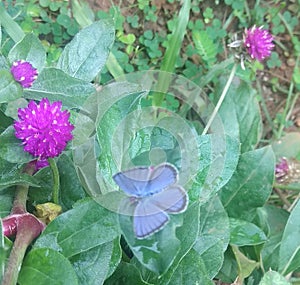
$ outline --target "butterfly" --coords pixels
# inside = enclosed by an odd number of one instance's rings
[[[184,212],[186,210],[188,203],[188,196],[184,188],[177,184],[178,178],[178,173],[175,167],[168,163],[164,163],[154,167],[155,166],[145,167],[136,167],[116,174],[112,177],[116,183],[130,198],[130,202],[135,202],[135,206],[133,216],[133,227],[136,238],[141,239],[145,238],[159,231],[169,222],[170,218],[168,214],[175,214]]]

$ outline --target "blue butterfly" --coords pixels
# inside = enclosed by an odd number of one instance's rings
[[[169,221],[169,213],[174,214],[181,213],[186,210],[188,203],[188,196],[185,190],[180,186],[176,184],[178,177],[178,173],[175,167],[168,163],[164,163],[154,167],[138,167],[115,174],[113,178],[116,183],[126,194],[130,196],[130,200],[136,202],[133,218],[134,231],[135,235],[138,239],[143,239],[161,230]]]

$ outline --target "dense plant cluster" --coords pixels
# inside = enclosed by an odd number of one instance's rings
[[[300,54],[299,25],[300,2],[234,1],[169,0],[161,1],[137,0],[126,6],[101,2],[99,8],[82,1],[19,0],[0,2],[0,213],[1,217],[0,280],[1,284],[66,284],[193,284],[286,285],[299,283],[300,145],[298,108],[300,89],[299,58]],[[267,97],[284,102],[273,112]]]

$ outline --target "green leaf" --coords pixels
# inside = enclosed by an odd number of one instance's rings
[[[230,218],[230,244],[238,246],[255,245],[257,245],[265,242],[267,239],[263,231],[254,224],[246,221],[232,218]]]
[[[171,265],[174,260],[180,249],[180,240],[176,237],[175,233],[176,227],[182,225],[182,219],[180,220],[178,216],[172,216],[171,220],[162,230],[147,238],[140,240],[141,239],[136,239],[133,230],[133,226],[132,217],[125,215],[120,215],[119,217],[121,230],[130,248],[134,255],[139,261],[141,264],[150,270],[160,275],[167,271]]]
[[[6,11],[6,9],[5,7],[1,5],[0,7],[0,11],[1,27],[2,25],[8,35],[16,42],[20,41],[25,35],[22,29],[21,28],[12,18]]]
[[[25,163],[34,160],[34,157],[32,156],[28,153],[24,151],[22,146],[22,142],[15,137],[15,131],[13,127],[14,126],[9,126],[0,136],[0,157],[11,163]]]
[[[300,232],[300,222],[299,218],[300,212],[300,205],[299,200],[295,207],[292,211],[285,227],[280,247],[279,258],[279,271],[284,275],[288,274],[288,273],[292,272],[300,267],[300,238],[299,240]]]
[[[22,95],[22,88],[20,84],[14,80],[13,76],[12,75],[9,71],[5,70],[0,70],[0,79],[1,77],[0,86],[0,103],[6,103],[14,100],[21,97]]]
[[[140,285],[144,285],[149,284],[142,281],[141,278],[140,273],[137,268],[133,265],[122,261],[119,265],[117,269],[111,277],[105,281],[105,285],[133,285],[131,284]]]
[[[67,208],[68,209],[72,208],[73,204],[86,196],[85,192],[82,187],[78,179],[72,160],[66,155],[62,154],[59,158],[57,165],[59,170],[60,178],[60,199],[61,203],[60,204],[63,208],[64,212]]]
[[[113,264],[113,269],[114,271],[120,261],[121,257],[121,250],[119,242],[119,239],[115,239],[115,240],[105,243],[83,252],[70,258],[70,262],[71,262],[76,273],[80,284],[89,285],[102,284],[110,272],[110,268]]]
[[[41,248],[48,247],[61,252],[66,257],[71,257],[110,241],[119,236],[119,227],[116,213],[107,210],[94,201],[89,199],[75,205],[74,209],[68,211],[62,214],[50,223],[42,234],[37,240],[34,246],[36,248]]]
[[[3,190],[1,190],[0,195],[1,193],[0,206],[0,216],[1,218],[5,217],[10,214],[12,207],[13,201],[15,194],[15,190],[11,187],[12,188],[7,188]]]
[[[28,34],[9,51],[8,57],[11,63],[18,60],[24,60],[30,62],[33,66],[35,68],[40,72],[43,68],[45,64],[46,60],[46,53],[44,48],[37,36],[32,33]]]
[[[216,196],[210,199],[207,203],[201,205],[200,212],[200,232],[195,244],[194,243],[193,249],[200,254],[206,268],[206,274],[212,279],[219,271],[222,265],[224,257],[223,258],[224,252],[228,245],[230,233],[229,228],[229,222],[227,214],[219,198]]]
[[[200,167],[196,181],[197,182],[195,186],[200,192],[201,201],[204,203],[207,201],[225,185],[231,178],[237,166],[240,153],[240,145],[238,140],[227,135],[211,134],[213,135],[201,136],[199,138],[199,147],[201,155],[200,162]]]
[[[291,283],[286,280],[285,277],[278,273],[278,272],[270,270],[264,275],[259,284],[260,285],[275,285],[273,284],[280,285],[291,285]]]
[[[105,64],[114,40],[114,27],[111,21],[107,20],[98,21],[87,27],[81,30],[65,48],[59,59],[57,67],[61,69],[68,74],[73,77],[87,81],[92,81],[97,74],[101,71]]]
[[[191,0],[184,1],[179,13],[175,28],[174,28],[170,38],[169,39],[167,44],[167,48],[164,55],[160,70],[162,71],[173,72],[175,67],[176,62],[179,56],[180,51],[183,41],[189,19],[190,10],[191,6]],[[167,73],[161,73],[159,77],[157,90],[161,91],[156,93],[155,92],[153,100],[153,105],[157,106],[161,106],[164,97],[162,93],[164,93],[168,90],[170,82],[171,75]]]
[[[257,262],[248,258],[239,250],[237,246],[232,245],[232,249],[236,259],[238,266],[239,276],[242,280],[247,277],[251,275],[255,268],[259,266],[259,262]]]
[[[184,256],[191,250],[197,238],[200,224],[199,225],[200,206],[197,202],[189,206],[185,213],[182,214],[183,218],[182,226],[176,229],[176,236],[180,242],[180,249],[175,257],[175,258],[167,272],[164,273],[160,278],[160,284],[173,284],[169,283],[172,277]],[[161,260],[164,257],[160,257]],[[145,275],[144,279],[147,277]],[[175,254],[173,251],[173,255]],[[172,217],[175,218],[175,216]]]
[[[239,137],[241,144],[241,152],[243,153],[247,151],[252,150],[256,147],[260,140],[262,131],[262,121],[260,113],[260,109],[252,87],[248,83],[237,80],[233,82],[223,102],[219,112],[226,132],[234,137]],[[220,93],[226,82],[224,77],[221,77],[220,84],[218,88],[218,93]]]
[[[93,10],[91,8],[88,3],[76,0],[74,0],[72,3],[72,10],[74,18],[78,24],[82,27],[85,27],[92,24],[94,22],[95,18],[95,14]]]
[[[176,285],[187,285],[194,284],[209,285],[213,285],[214,283],[209,277],[204,263],[200,255],[196,251],[192,249],[188,253],[183,259],[172,277],[169,284]],[[164,284],[163,282],[158,284]]]
[[[74,285],[79,284],[76,274],[72,266],[68,260],[62,255],[58,252],[49,248],[43,248],[39,249],[34,249],[29,252],[24,261],[19,276],[18,280],[18,284],[23,285],[36,284],[37,280],[39,285],[44,285],[48,284],[59,285],[63,284],[68,285]]]
[[[230,217],[234,217],[242,219],[248,220],[255,209],[264,205],[268,198],[272,190],[272,186],[274,177],[274,155],[272,149],[269,147],[265,147],[257,150],[247,152],[241,155],[236,171],[230,180],[220,192],[220,198]]]
[[[262,229],[267,233],[268,239],[265,243],[261,251],[261,255],[263,262],[265,268],[271,268],[274,270],[278,270],[279,258],[279,251],[284,229],[287,223],[289,217],[289,213],[282,209],[275,206],[270,205],[266,205],[263,207],[258,209],[258,213],[260,218],[258,223]]]
[[[51,102],[56,101],[62,101],[64,108],[80,108],[87,98],[90,95],[95,92],[93,85],[82,80],[74,78],[68,75],[61,70],[54,68],[44,68],[30,89],[25,90],[25,97],[31,99],[40,100],[43,98],[48,97]]]

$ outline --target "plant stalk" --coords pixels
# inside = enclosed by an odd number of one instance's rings
[[[53,183],[54,183],[53,187],[52,198],[54,203],[58,205],[59,205],[59,193],[60,187],[59,172],[55,161],[53,158],[49,158],[48,161],[52,172],[53,178]]]
[[[233,67],[230,74],[227,82],[217,103],[211,116],[209,120],[202,133],[202,135],[208,134],[207,133],[219,110],[229,89],[234,77],[237,67],[238,63],[234,63]]]
[[[23,259],[27,248],[31,243],[41,232],[44,228],[44,224],[41,222],[34,216],[26,211],[26,204],[29,185],[19,185],[17,187],[11,215],[2,221],[7,221],[8,223],[13,222],[12,234],[16,231],[16,236],[13,247],[11,251],[10,255],[4,275],[2,285],[13,285],[17,284],[18,275],[20,270]],[[34,174],[35,168],[35,164],[28,163],[27,167],[25,168],[25,172],[30,175]]]

